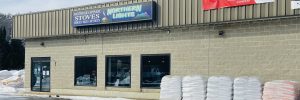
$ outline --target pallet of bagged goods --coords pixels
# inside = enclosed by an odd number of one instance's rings
[[[181,100],[182,98],[182,78],[179,76],[173,76],[167,75],[169,76],[164,76],[162,79],[160,87],[161,88],[160,93],[160,100]]]
[[[206,98],[206,91],[207,83],[207,79],[202,77],[203,76],[198,75],[194,75],[192,76],[187,76],[183,77],[182,82],[182,98],[183,96],[182,100],[205,100]]]
[[[294,81],[282,80],[276,80],[274,81],[273,81],[265,83],[263,94],[263,100],[299,100],[299,83]]]
[[[224,76],[213,76],[208,79],[207,88],[207,99],[205,100],[232,100],[233,96],[232,98],[233,92],[233,81],[230,77]]]
[[[233,100],[262,100],[262,84],[259,80],[258,78],[254,77],[237,77],[236,79],[235,77],[233,88],[234,86],[234,95]]]

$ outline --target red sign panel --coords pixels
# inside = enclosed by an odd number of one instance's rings
[[[256,4],[255,0],[202,0],[203,2],[203,9],[206,10],[215,9],[229,7],[239,6],[246,5]]]

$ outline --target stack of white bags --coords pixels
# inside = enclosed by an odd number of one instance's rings
[[[183,77],[182,82],[182,93],[183,93],[182,95],[183,99],[181,100],[205,100],[206,96],[207,79],[205,79],[201,76],[200,75],[196,75],[194,76],[187,76]]]
[[[233,86],[232,86],[233,84],[233,80],[229,77],[224,76],[218,77],[213,76],[208,79],[207,90],[207,99],[205,100],[232,100],[233,96],[232,98],[233,92],[232,93]]]
[[[181,100],[182,98],[182,90],[181,92],[182,84],[182,78],[179,76],[164,76],[162,79],[160,89],[161,87],[160,96],[160,100]]]
[[[275,80],[277,81],[273,81],[265,83],[263,95],[263,100],[298,100],[299,92],[299,83],[294,81],[280,80]]]
[[[234,95],[233,100],[262,100],[262,85],[258,78],[254,77],[237,77],[239,78],[235,78],[234,83]]]

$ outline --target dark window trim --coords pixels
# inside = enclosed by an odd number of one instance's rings
[[[162,53],[158,54],[141,54],[140,57],[140,88],[143,89],[160,89],[160,87],[144,87],[142,86],[143,72],[142,73],[143,69],[143,61],[142,57],[145,56],[169,56],[170,57],[169,62],[169,66],[170,64],[169,69],[169,73],[171,76],[171,65],[172,67],[171,62],[172,61],[171,58],[172,58],[171,53]]]
[[[132,78],[132,69],[131,71],[132,67],[131,69],[132,65],[132,57],[129,53],[128,55],[105,55],[105,87],[120,88],[131,88],[132,84],[131,82]],[[107,66],[108,67],[107,63],[108,64],[107,62],[109,57],[129,57],[130,59],[130,86],[107,86],[107,82],[108,78],[107,76],[108,72],[107,70],[108,70]]]
[[[98,79],[98,70],[97,72],[98,66],[98,59],[97,55],[88,55],[86,56],[74,56],[74,79],[73,77],[74,81],[75,82],[73,82],[75,87],[97,87]],[[96,59],[96,84],[94,85],[76,85],[76,81],[75,83],[76,80],[76,76],[75,78],[76,74],[76,58],[89,58],[90,57],[95,57]]]
[[[30,90],[34,92],[51,92],[51,57],[49,56],[45,56],[47,57],[31,57],[31,62],[30,66],[31,64],[30,69]],[[45,61],[45,59],[49,60],[50,66],[49,64],[49,69],[50,71],[49,72],[50,76],[49,74],[50,78],[49,76],[50,82],[49,87],[49,91],[41,91],[42,87],[42,85],[40,85],[40,91],[34,91],[32,85],[32,75],[33,69],[32,71],[33,64],[33,60],[41,60],[39,59],[44,59]],[[41,83],[41,78],[40,81]]]

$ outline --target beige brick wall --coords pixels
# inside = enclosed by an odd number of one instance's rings
[[[295,18],[293,19],[288,19],[253,22],[249,22],[230,24],[226,24],[215,26],[207,26],[191,27],[172,29],[170,33],[163,31],[143,31],[123,33],[112,33],[84,36],[79,36],[55,38],[30,40],[26,40],[26,80],[25,87],[30,89],[30,57],[51,57],[51,92],[65,94],[72,93],[79,90],[84,90],[88,91],[95,90],[99,91],[99,96],[103,96],[103,93],[113,93],[107,96],[121,96],[135,98],[159,98],[158,90],[140,90],[140,54],[152,54],[171,53],[171,75],[180,75],[199,74],[207,76],[218,75],[225,75],[233,77],[240,76],[258,76],[264,81],[283,79],[300,81],[300,19]],[[131,88],[125,89],[105,88],[105,55],[127,55],[128,53],[132,58]],[[89,55],[97,55],[98,61],[98,78],[97,87],[74,87],[74,56],[87,56]],[[218,30],[225,30],[225,36],[218,36]],[[45,47],[40,46],[41,41],[45,41]],[[147,96],[151,91],[153,96]],[[120,93],[119,91],[125,91]]]

